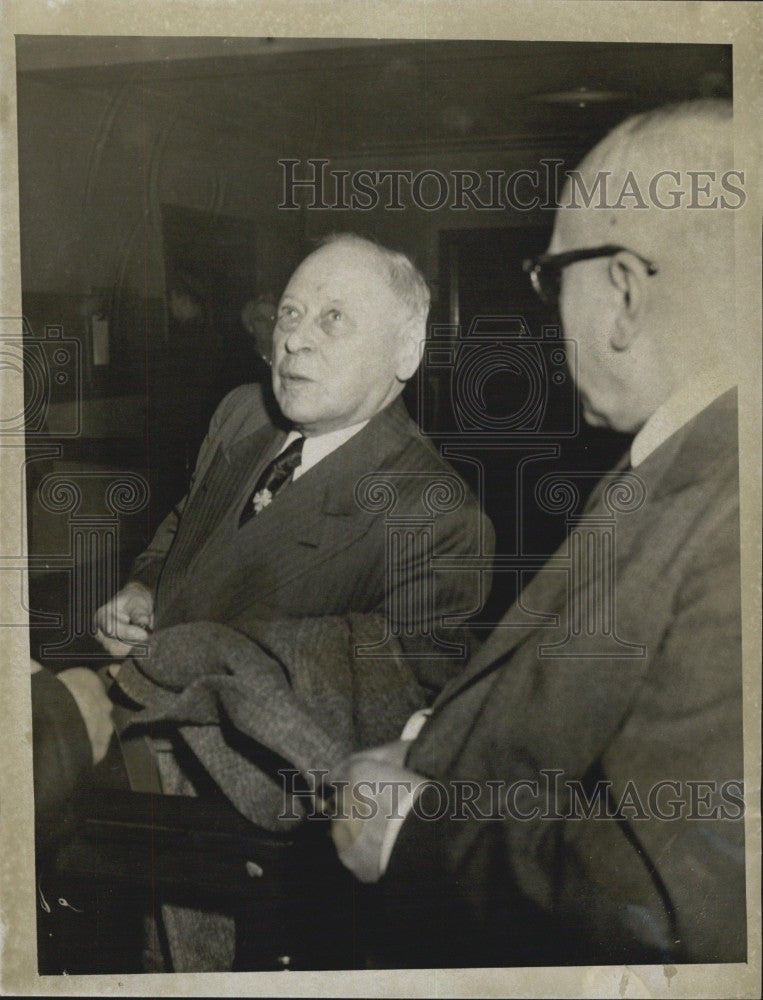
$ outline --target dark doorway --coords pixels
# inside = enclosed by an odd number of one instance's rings
[[[174,205],[162,205],[162,218],[165,261],[167,330],[165,342],[157,347],[149,361],[148,405],[149,452],[152,487],[152,514],[157,521],[183,496],[212,413],[225,394],[236,386],[261,377],[261,367],[251,338],[246,334],[241,319],[242,306],[256,295],[256,263],[255,224],[249,220],[209,213]]]
[[[544,251],[551,235],[549,226],[447,231],[440,236],[441,285],[440,314],[435,316],[423,377],[425,404],[422,417],[450,460],[479,493],[496,530],[496,555],[527,558],[530,568],[557,549],[569,529],[569,510],[559,515],[538,503],[537,486],[548,474],[561,473],[574,480],[582,506],[596,480],[595,474],[612,468],[629,444],[629,436],[587,427],[581,417],[570,366],[574,367],[574,346],[565,342],[557,317],[542,306],[521,266],[524,259]],[[531,568],[522,574],[512,571],[496,572],[488,605],[478,620],[495,622],[534,572]]]

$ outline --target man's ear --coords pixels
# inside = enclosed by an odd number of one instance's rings
[[[648,279],[643,263],[633,254],[627,251],[620,251],[611,258],[609,264],[609,278],[620,294],[620,306],[610,342],[613,349],[620,351],[628,350],[637,337],[641,328],[640,320],[642,316],[647,293],[645,283]]]
[[[397,379],[404,382],[412,378],[418,368],[422,357],[426,335],[426,321],[419,318],[410,318],[403,326],[400,331],[400,343],[397,354],[395,373]]]

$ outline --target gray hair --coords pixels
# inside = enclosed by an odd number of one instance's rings
[[[392,250],[370,239],[351,232],[336,232],[323,237],[318,244],[318,249],[324,246],[343,245],[372,254],[383,266],[386,277],[391,290],[416,319],[426,322],[430,304],[430,292],[425,278],[407,255],[401,252]]]

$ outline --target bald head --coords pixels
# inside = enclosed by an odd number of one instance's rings
[[[567,241],[572,234],[601,242],[624,243],[647,256],[663,249],[676,257],[676,240],[701,234],[725,241],[732,240],[733,214],[724,205],[735,207],[739,199],[731,189],[739,180],[727,177],[733,169],[733,128],[731,103],[721,100],[703,100],[673,105],[629,118],[609,133],[582,161],[565,186],[556,223],[559,238]]]
[[[577,171],[570,172],[556,216],[550,253],[608,246],[624,248],[621,252],[573,264],[563,269],[560,308],[566,335],[578,344],[579,362],[578,381],[588,420],[633,432],[695,370],[716,367],[733,354],[733,340],[728,334],[733,322],[733,254],[734,210],[739,203],[739,176],[733,172],[733,135],[730,103],[722,101],[696,101],[668,107],[630,118],[616,128],[585,157]]]

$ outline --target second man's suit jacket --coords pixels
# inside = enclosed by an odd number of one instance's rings
[[[418,808],[404,822],[382,882],[388,897],[387,927],[398,928],[398,949],[388,961],[421,966],[743,961],[746,952],[742,734],[742,698],[736,398],[733,390],[713,403],[647,457],[637,469],[605,480],[554,560],[536,576],[466,670],[446,687],[409,755],[408,767],[439,782],[424,789]]]

